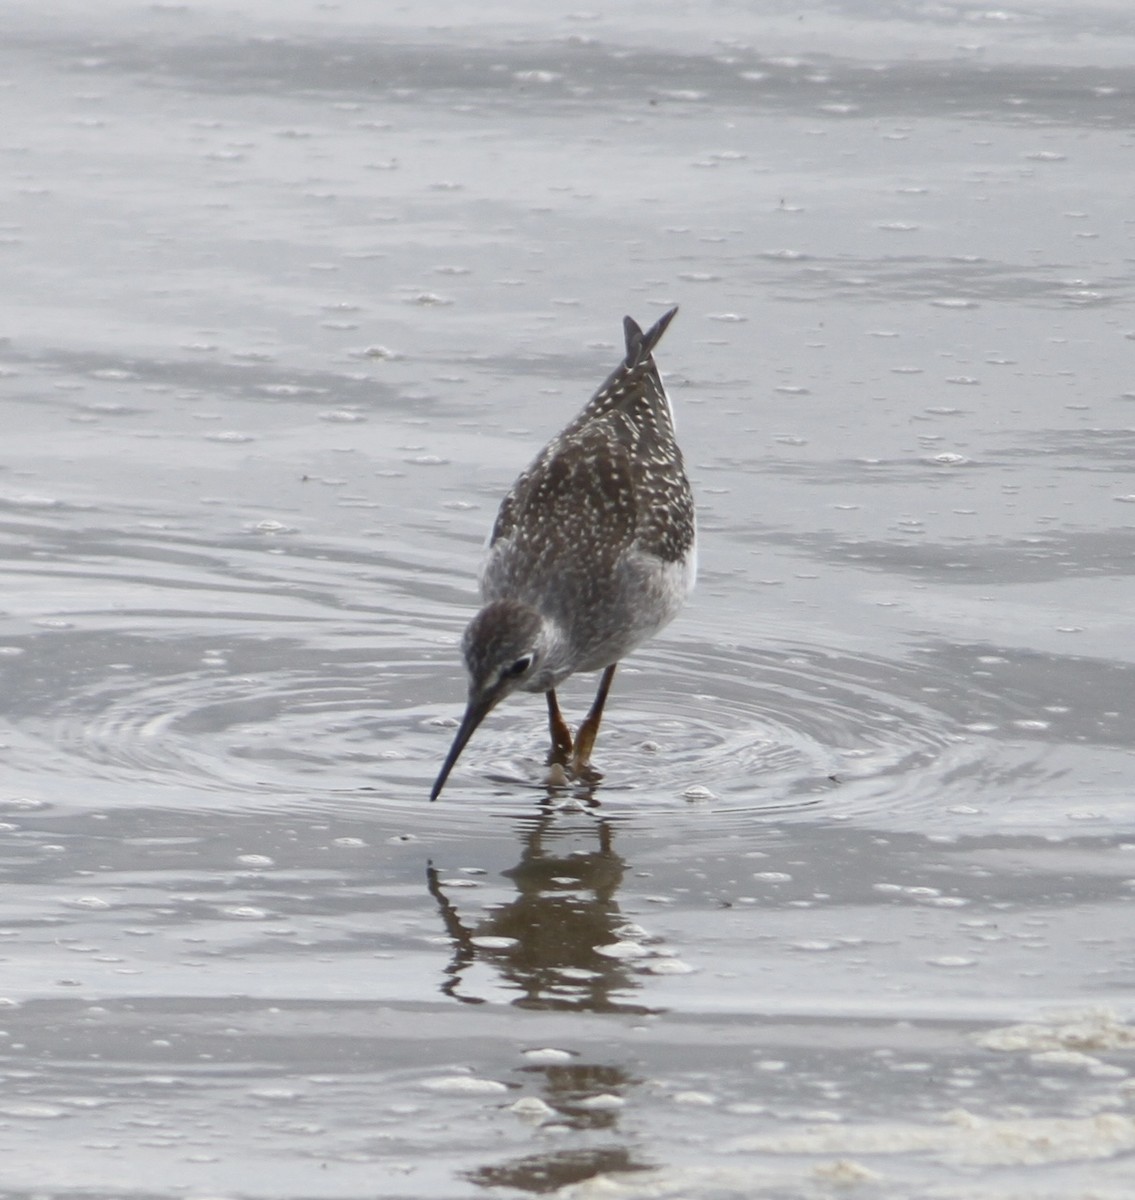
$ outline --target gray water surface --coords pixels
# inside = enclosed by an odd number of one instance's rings
[[[0,1191],[11,1197],[678,1197],[1121,1198],[1135,1185],[1133,1058],[1135,401],[1131,191],[1135,34],[1125,3],[993,9],[882,4],[631,4],[590,11],[479,5],[112,3],[9,4],[1,50],[0,336],[0,745]],[[618,361],[624,312],[648,322],[676,302],[682,310],[658,351],[699,505],[701,582],[685,614],[621,667],[595,757],[605,776],[596,790],[545,788],[543,703],[518,696],[485,721],[437,805],[426,799],[465,699],[459,636],[474,608],[480,547],[508,483]],[[566,686],[564,708],[583,714],[594,680]]]

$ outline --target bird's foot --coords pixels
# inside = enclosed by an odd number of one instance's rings
[[[549,752],[544,785],[550,788],[565,788],[574,783],[580,783],[589,787],[598,783],[603,777],[602,773],[589,763],[576,762],[571,752],[560,757],[554,748]]]
[[[595,785],[603,779],[603,773],[593,766],[590,761],[585,762],[579,761],[574,756],[569,769],[572,777],[577,781],[589,785]]]

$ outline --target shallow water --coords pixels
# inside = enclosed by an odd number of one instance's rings
[[[8,1196],[500,1196],[821,1197],[863,1188],[880,1197],[1126,1197],[1131,1191],[1135,853],[1132,591],[1135,509],[1129,185],[1133,41],[1125,6],[928,9],[883,5],[640,6],[535,19],[508,4],[382,13],[364,5],[115,3],[12,6],[0,61],[5,101],[0,483],[2,725],[0,948],[0,1186]],[[606,776],[594,792],[542,786],[543,703],[517,697],[478,731],[437,805],[425,801],[464,700],[458,638],[473,608],[479,550],[501,494],[617,361],[623,312],[647,322],[675,302],[682,310],[659,350],[699,503],[702,577],[687,612],[621,668],[595,756]],[[593,680],[567,686],[564,707],[583,713]]]

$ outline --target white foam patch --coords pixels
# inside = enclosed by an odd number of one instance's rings
[[[1050,1051],[1103,1052],[1135,1048],[1135,1026],[1122,1023],[1113,1010],[1100,1008],[1054,1015],[1042,1022],[1019,1024],[983,1033],[976,1037],[977,1044],[986,1049],[1009,1052],[1025,1052],[1033,1054]]]
[[[948,1113],[940,1125],[889,1122],[870,1125],[827,1126],[734,1139],[725,1147],[728,1151],[793,1155],[857,1155],[890,1156],[906,1154],[931,1155],[949,1165],[984,1166],[1038,1166],[1107,1158],[1135,1151],[1135,1117],[1111,1113],[1082,1118],[1039,1118],[987,1119],[960,1109]]]

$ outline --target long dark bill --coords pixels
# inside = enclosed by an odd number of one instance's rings
[[[436,801],[442,790],[450,773],[467,743],[488,712],[493,706],[492,701],[477,700],[469,702],[451,747],[430,794],[430,802]]]

